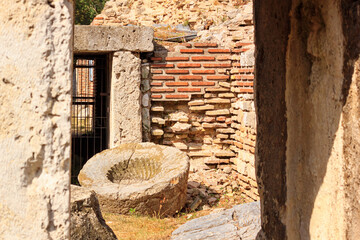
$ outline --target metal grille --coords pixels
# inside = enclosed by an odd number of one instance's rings
[[[72,170],[71,183],[78,184],[77,179],[77,175],[87,160],[97,153],[107,148],[108,120],[108,97],[109,95],[106,72],[107,66],[106,56],[101,55],[87,56],[79,55],[74,57],[74,71],[72,85],[72,98],[71,121],[72,143]]]

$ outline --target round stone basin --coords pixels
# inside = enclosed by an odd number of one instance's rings
[[[102,211],[114,213],[126,214],[132,212],[156,216],[170,216],[181,210],[186,201],[186,193],[189,165],[189,159],[187,155],[176,148],[159,145],[152,143],[130,143],[128,144],[123,144],[115,148],[106,150],[97,154],[87,161],[83,168],[78,175],[78,179],[81,185],[89,188],[97,193]]]

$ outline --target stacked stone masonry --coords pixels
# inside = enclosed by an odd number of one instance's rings
[[[230,165],[241,174],[244,193],[252,199],[258,199],[254,160],[256,133],[256,119],[255,115],[253,90],[254,70],[253,61],[244,60],[244,55],[253,48],[253,43],[237,43],[236,48],[232,49],[221,48],[215,43],[184,43],[177,46],[158,49],[154,51],[154,56],[148,59],[144,59],[142,64],[143,122],[144,140],[150,140],[156,143],[173,146],[187,153],[191,158],[193,166],[217,167],[221,168]]]

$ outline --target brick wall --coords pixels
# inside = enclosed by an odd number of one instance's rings
[[[236,48],[232,49],[220,48],[216,43],[186,43],[171,47],[158,47],[152,58],[144,60],[142,85],[143,95],[143,118],[144,140],[149,139],[156,143],[174,146],[188,153],[191,158],[193,167],[215,167],[222,168],[230,165],[241,174],[245,194],[252,199],[258,199],[254,163],[254,153],[256,134],[255,117],[253,97],[253,84],[254,76],[253,61],[246,58],[253,58],[253,54],[246,55],[254,45],[250,43],[237,43]]]

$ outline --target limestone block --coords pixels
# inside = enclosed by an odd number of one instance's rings
[[[122,143],[135,142],[141,142],[142,140],[141,108],[140,103],[141,93],[140,89],[141,77],[140,67],[141,61],[138,55],[130,52],[115,52],[113,59],[111,86],[110,113],[110,139],[109,144],[111,148]]]
[[[232,93],[219,93],[219,97],[222,98],[222,97],[227,98],[232,98],[236,96]]]
[[[36,239],[40,240],[61,239],[69,239],[70,233],[70,171],[71,129],[70,119],[72,64],[73,1],[68,0],[50,1],[24,1],[2,0],[0,10],[0,142],[1,155],[0,166],[2,172],[0,180],[0,239]]]
[[[151,86],[150,88],[150,80],[148,79],[142,79],[141,86],[141,90],[142,92],[146,92],[150,90]]]
[[[186,123],[182,123],[178,122],[176,123],[171,127],[170,127],[174,133],[184,132],[188,131],[191,127],[191,124]]]
[[[156,112],[163,112],[164,111],[164,107],[160,106],[153,106],[152,108],[151,106],[151,111]]]
[[[148,107],[150,103],[150,98],[148,93],[147,93],[143,95],[142,98],[142,106],[144,107]]]
[[[123,214],[128,214],[131,209],[135,209],[136,213],[154,216],[171,216],[181,209],[184,205],[186,201],[186,193],[189,165],[189,159],[185,153],[175,148],[158,145],[151,143],[132,143],[128,144],[122,144],[115,148],[106,150],[96,155],[86,162],[78,177],[80,184],[96,192],[99,200],[102,211]]]
[[[248,175],[251,179],[256,180],[256,176],[255,167],[250,165],[251,164],[247,164],[247,171]]]
[[[196,100],[188,102],[188,105],[191,106],[197,106],[204,105],[205,104],[204,100]]]
[[[217,104],[222,104],[231,103],[231,100],[230,99],[218,98],[214,98],[210,99],[206,99],[205,101],[206,103]]]
[[[165,120],[159,117],[152,117],[151,119],[152,123],[156,123],[162,125],[166,124],[165,123]]]
[[[188,121],[188,114],[184,112],[180,111],[172,113],[171,112],[168,116],[168,120],[171,121],[177,121],[175,122],[179,121],[186,122]]]
[[[256,116],[255,112],[244,112],[243,115],[243,119],[242,121],[245,126],[248,127],[255,129],[256,127]]]
[[[213,105],[206,104],[208,105],[198,106],[191,106],[189,109],[192,111],[198,111],[211,110],[215,109],[215,106]]]
[[[219,86],[227,88],[228,88],[232,87],[230,85],[230,83],[226,82],[219,82]]]
[[[215,132],[219,133],[223,133],[228,134],[235,133],[235,130],[231,128],[220,128],[215,130],[217,131]]]
[[[207,110],[205,114],[209,116],[225,115],[229,115],[230,113],[231,112],[227,109],[217,109],[219,110],[208,111]]]
[[[153,129],[151,132],[152,135],[156,136],[160,136],[164,135],[164,131],[161,129]]]
[[[212,156],[212,155],[211,151],[192,151],[188,153],[188,156],[191,157],[199,157]]]
[[[106,223],[102,216],[100,209],[99,203],[95,193],[86,188],[73,185],[71,187],[71,199],[70,203],[71,209],[71,239],[84,239],[113,240],[117,239],[117,238],[112,230]]]
[[[254,66],[255,64],[255,59],[254,48],[251,49],[245,52],[241,53],[241,56],[240,61],[243,67],[244,66]]]
[[[111,26],[96,26],[76,25],[74,32],[74,52],[92,52],[96,51],[111,52],[123,51],[142,52],[150,52],[154,50],[153,41],[153,30],[147,27],[129,26],[125,27]]]
[[[146,79],[149,78],[150,74],[150,67],[148,63],[146,64],[142,64],[141,69],[141,73],[142,79]]]
[[[218,157],[235,157],[236,155],[233,151],[229,150],[219,150],[215,152],[215,156]]]

